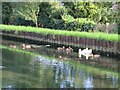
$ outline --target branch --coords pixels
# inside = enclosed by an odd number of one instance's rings
[[[33,19],[29,16],[27,17],[26,15],[19,11],[17,11],[20,15],[26,18],[28,18],[32,20]]]

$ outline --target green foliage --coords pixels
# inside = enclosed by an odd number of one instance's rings
[[[94,16],[97,12],[97,6],[96,6],[91,2],[63,2],[65,7],[68,9],[69,14],[75,18],[90,18]]]
[[[12,15],[12,6],[10,2],[2,2],[2,22],[5,24],[10,24],[10,19]]]
[[[82,24],[81,31],[87,31],[85,32],[92,31],[95,25],[95,22],[90,20],[83,20],[82,22],[79,20]]]
[[[102,3],[96,2],[95,4],[98,8],[97,14],[95,15],[96,16],[91,18],[93,19],[97,22],[104,23],[105,24],[107,22],[111,23],[115,23],[116,21],[115,17],[119,14],[117,14],[118,11],[111,9],[114,7],[115,3],[109,2],[100,2]]]
[[[114,3],[110,2],[72,2],[62,2],[65,4],[62,6],[59,1],[53,2],[31,2],[35,0],[29,0],[29,2],[9,2],[4,2],[2,6],[3,8],[3,17],[2,17],[4,25],[5,24],[21,25],[28,26],[34,26],[41,27],[45,28],[66,30],[73,31],[86,31],[88,32],[93,30],[95,24],[98,23],[105,23],[103,24],[110,23],[114,23],[119,22],[118,16],[118,10],[116,11],[111,9],[114,5]],[[104,29],[103,31],[105,31]]]
[[[88,18],[95,21],[96,22],[104,23],[109,22],[115,22],[115,18],[113,17],[116,17],[118,11],[112,10],[110,9],[115,6],[114,5],[112,2],[64,2],[63,1],[64,5],[68,11],[69,14],[75,18]]]
[[[74,20],[74,19],[71,15],[67,15],[65,13],[62,17],[62,19],[67,23],[75,21]]]
[[[61,29],[73,31],[82,31],[80,30],[84,31],[88,31],[92,29],[93,29],[93,24],[90,22],[94,22],[89,20],[82,18],[84,19],[78,19],[78,18],[76,19],[72,16],[68,14],[68,10],[63,6],[58,6],[60,5],[56,2],[57,3],[51,2],[52,3],[47,2],[43,2],[38,6],[40,6],[39,15],[40,13],[39,18],[39,23],[42,23],[44,28],[57,29]],[[54,5],[56,6],[53,6]],[[47,6],[49,7],[46,7]],[[86,30],[83,30],[84,29]]]
[[[58,29],[62,29],[63,25],[63,20],[60,18],[62,18],[62,14],[65,13],[65,9],[61,6],[60,7],[58,2],[49,2],[51,3],[47,2],[43,2],[39,4],[39,9],[40,7],[38,20],[39,24],[39,27],[49,28],[53,29],[51,28]],[[57,27],[58,26],[60,27]]]
[[[13,9],[13,13],[14,17],[20,17],[25,19],[26,20],[32,20],[36,25],[37,26],[38,26],[37,23],[38,14],[39,10],[38,2],[15,2],[11,4],[14,6]]]
[[[86,18],[78,18],[74,19],[72,16],[68,15],[65,15],[62,17],[65,23],[65,29],[72,31],[87,31],[88,33],[89,30],[93,30],[93,28],[95,24],[95,22],[90,20]]]
[[[51,31],[51,29],[39,28],[30,27],[20,26],[6,25],[0,24],[0,30],[11,31],[9,30],[18,31],[32,32],[39,33],[47,35],[49,34],[53,35],[57,35],[70,36],[81,37],[86,38],[90,38],[102,40],[117,41],[119,41],[119,38],[117,37],[120,37],[120,35],[116,34],[109,34],[97,32],[96,33],[84,32],[70,31],[60,30],[56,30],[52,29]]]
[[[28,26],[36,26],[34,22],[31,20],[26,20],[23,18],[17,17],[19,18],[14,19],[13,23],[11,23],[15,25]]]

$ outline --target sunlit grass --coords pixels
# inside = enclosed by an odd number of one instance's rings
[[[119,39],[120,35],[116,34],[110,34],[99,32],[84,32],[72,31],[58,30],[43,28],[38,28],[27,26],[21,26],[7,25],[0,24],[0,30],[4,30],[8,31],[13,30],[14,31],[18,31],[33,32],[42,34],[49,35],[47,34],[56,35],[71,36],[77,37],[88,38],[96,39],[103,40],[115,41],[119,41]]]

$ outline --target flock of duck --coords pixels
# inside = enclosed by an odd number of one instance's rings
[[[98,54],[94,54],[92,53],[92,49],[89,49],[88,48],[81,50],[80,48],[78,51],[78,55],[80,59],[82,56],[85,56],[87,60],[90,56],[93,60],[93,58],[97,58],[101,56]],[[66,51],[68,53],[73,52],[73,49],[71,47],[65,48],[64,46],[62,47],[58,47],[57,50],[60,51]],[[63,56],[58,57],[61,59],[62,57]]]
[[[89,49],[87,48],[82,50],[80,49],[79,48],[78,55],[79,53],[79,57],[80,59],[82,55],[86,57],[87,60],[90,56],[93,60],[93,58],[97,58],[101,56],[98,54],[94,54],[92,53],[92,49]]]
[[[68,53],[73,52],[73,49],[71,47],[65,48],[64,46],[62,47],[58,47],[57,50],[60,51],[66,51]]]
[[[101,56],[98,54],[94,54],[92,53],[92,49],[89,49],[88,48],[81,50],[80,48],[78,51],[78,55],[80,59],[82,56],[85,56],[87,60],[90,56],[93,60],[93,58],[97,58]],[[65,47],[65,46],[61,47],[58,47],[57,50],[60,51],[66,51],[66,53],[68,53],[73,52],[73,48],[70,47],[66,48]],[[37,48],[41,46],[30,45],[24,44],[23,45],[22,43],[22,48],[25,49]],[[15,48],[16,48],[16,45],[10,45],[10,47]],[[51,45],[45,45],[47,47]],[[60,60],[62,57],[63,56],[60,56]]]
[[[30,49],[31,47],[31,45],[22,44],[22,48],[25,49]],[[17,46],[15,45],[10,45],[11,48],[17,48]]]

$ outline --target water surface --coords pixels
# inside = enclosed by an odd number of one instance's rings
[[[47,49],[43,51],[43,52],[39,50],[39,55],[32,54],[26,53],[26,50],[24,50],[24,54],[22,51],[22,53],[14,50],[4,49],[2,49],[2,64],[5,68],[2,69],[2,87],[5,88],[67,88],[65,87],[72,88],[114,88],[118,88],[118,83],[119,85],[118,78],[118,74],[116,64],[117,66],[117,60],[113,61],[113,67],[110,68],[110,65],[101,68],[99,64],[98,67],[95,61],[93,66],[93,64],[90,64],[94,62],[87,61],[83,61],[75,60],[74,57],[70,58],[69,58],[66,60],[62,60],[58,58],[58,53],[50,54],[54,52],[46,51],[50,49]],[[112,61],[112,59],[104,58],[104,61],[105,63],[102,63],[99,61],[102,67],[106,65],[102,65],[110,61]]]

